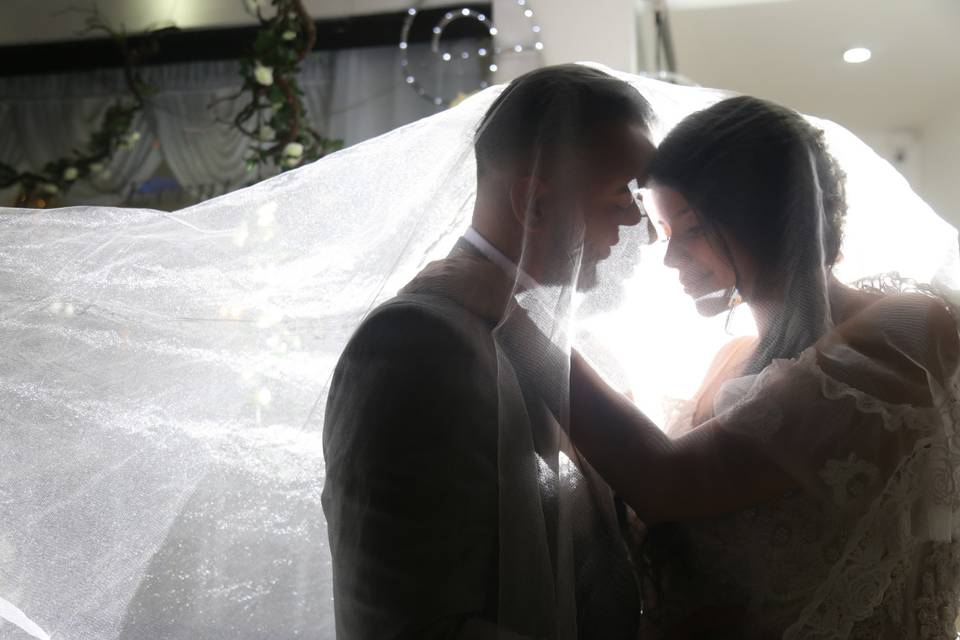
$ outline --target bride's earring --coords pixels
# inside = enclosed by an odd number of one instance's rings
[[[728,312],[725,321],[724,330],[729,336],[731,333],[730,328],[736,309],[743,301],[742,297],[738,289],[735,286],[730,289],[728,296]]]

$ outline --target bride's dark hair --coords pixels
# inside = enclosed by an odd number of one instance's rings
[[[684,119],[663,140],[650,169],[651,182],[680,191],[696,212],[711,239],[727,257],[736,272],[737,266],[719,230],[726,232],[757,261],[759,278],[756,285],[767,300],[776,295],[775,326],[763,336],[748,370],[755,373],[775,358],[793,358],[821,336],[831,320],[825,278],[839,257],[842,238],[842,221],[846,211],[844,174],[826,148],[822,131],[791,109],[751,96],[729,98]]]

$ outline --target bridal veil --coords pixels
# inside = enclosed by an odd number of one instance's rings
[[[392,296],[429,262],[445,255],[469,224],[476,190],[473,144],[477,124],[504,87],[492,87],[447,110],[253,186],[179,211],[77,207],[39,211],[0,209],[0,440],[0,629],[20,628],[28,636],[73,640],[152,637],[252,638],[273,635],[326,638],[334,635],[330,556],[320,502],[324,473],[321,437],[326,396],[334,366],[348,339],[369,311]],[[572,281],[515,298],[562,352],[577,345],[653,419],[664,421],[674,400],[691,396],[713,354],[733,335],[752,331],[743,312],[701,317],[662,264],[662,244],[647,245],[638,226],[600,267],[601,286],[581,296]],[[848,208],[837,278],[849,283],[880,276],[934,289],[949,298],[960,283],[957,231],[934,213],[893,168],[843,127],[815,119],[847,177]],[[570,483],[588,482],[560,442],[541,450],[530,434],[509,429],[523,405],[501,397],[500,482],[514,481],[518,491],[502,495],[501,510],[537,520],[506,520],[501,564],[502,602],[522,602],[508,590],[550,583],[555,596],[538,615],[555,616],[555,636],[567,638],[577,612],[571,608],[572,570],[563,541],[576,524],[576,509],[562,499]],[[951,499],[929,510],[932,536],[952,541],[960,516],[956,438],[951,430],[937,436],[938,463],[948,472],[914,484],[889,485],[919,503],[941,479]],[[656,112],[658,138],[684,117],[725,97],[725,93],[615,73],[642,93]],[[549,376],[562,426],[567,364],[528,354]],[[549,543],[542,501],[553,490],[561,496],[549,525],[557,536]],[[939,405],[956,425],[956,388],[945,388]],[[503,344],[503,353],[517,359],[524,345]],[[500,613],[524,617],[528,609]]]

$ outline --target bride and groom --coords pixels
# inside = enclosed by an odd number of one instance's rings
[[[959,346],[952,308],[938,296],[902,281],[847,287],[831,274],[843,247],[844,178],[817,129],[792,110],[749,97],[729,98],[682,120],[655,150],[651,140],[652,108],[630,85],[597,70],[573,65],[536,70],[512,82],[489,109],[475,136],[478,188],[472,224],[446,259],[430,266],[363,322],[340,357],[328,398],[324,435],[326,474],[323,499],[332,556],[337,631],[340,638],[431,637],[486,638],[954,638],[960,591],[960,557],[955,540],[959,460],[951,438]],[[655,223],[668,243],[665,261],[706,316],[745,302],[757,322],[757,337],[733,340],[717,354],[699,390],[663,431],[567,345],[574,288],[588,292],[624,228],[642,224],[653,232],[630,187],[633,181],[650,186]]]

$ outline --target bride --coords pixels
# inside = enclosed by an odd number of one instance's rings
[[[649,172],[654,217],[668,240],[664,264],[677,271],[686,294],[699,300],[702,313],[716,313],[716,301],[704,297],[719,290],[731,306],[742,300],[754,316],[759,336],[735,340],[720,350],[698,392],[665,434],[629,401],[608,386],[583,358],[574,354],[571,371],[571,437],[592,464],[650,528],[646,547],[657,583],[648,598],[648,616],[667,633],[700,633],[712,638],[953,638],[960,597],[957,512],[960,463],[955,437],[960,349],[955,311],[945,299],[894,275],[884,281],[844,285],[832,273],[840,255],[845,203],[843,173],[825,147],[822,133],[793,111],[752,97],[726,99],[683,120],[663,141]]]

